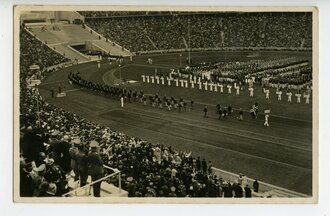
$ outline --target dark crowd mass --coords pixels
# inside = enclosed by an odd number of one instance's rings
[[[301,90],[312,86],[312,68],[309,63],[308,60],[295,57],[282,57],[278,58],[275,58],[264,60],[234,61],[226,62],[204,62],[199,64],[184,68],[179,71],[180,75],[190,75],[200,77],[202,82],[223,83],[236,83],[241,86],[247,84],[247,80],[253,77],[254,81],[264,87],[275,87],[281,89],[292,89]]]
[[[282,13],[284,12],[254,13],[167,13],[160,15],[157,13],[139,13],[138,15],[133,12],[96,12],[90,11],[83,13],[89,15],[84,19],[87,24],[102,35],[132,51],[165,50],[175,49],[200,48],[231,47],[239,47],[270,48],[274,47],[289,48],[312,48],[312,13]]]

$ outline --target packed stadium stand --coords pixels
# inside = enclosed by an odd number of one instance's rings
[[[195,13],[187,15],[187,13],[163,14],[154,14],[144,13],[136,15],[125,12],[115,14],[109,13],[107,14],[88,12],[89,16],[85,18],[85,22],[95,30],[106,37],[122,45],[132,51],[160,50],[196,48],[246,47],[269,48],[311,48],[312,44],[311,32],[312,32],[311,26],[312,20],[311,14],[301,13],[270,13],[266,14],[250,13]]]
[[[170,146],[148,142],[87,120],[77,115],[46,102],[41,96],[37,88],[28,87],[27,80],[33,76],[40,79],[59,69],[46,69],[69,61],[82,62],[92,60],[81,50],[77,50],[75,46],[89,46],[100,51],[120,56],[130,56],[134,52],[157,50],[235,47],[269,49],[279,48],[288,49],[307,50],[312,48],[311,27],[311,15],[303,13],[279,13],[274,16],[252,13],[227,13],[223,14],[209,13],[197,13],[189,16],[185,13],[135,12],[80,12],[85,18],[85,24],[27,24],[20,29],[20,184],[20,196],[28,197],[78,196],[69,192],[85,185],[77,181],[78,175],[73,170],[71,150],[76,143],[80,152],[88,152],[88,145],[95,141],[99,144],[103,170],[101,178],[106,177],[106,183],[102,184],[103,196],[111,194],[105,192],[109,187],[122,188],[118,196],[139,197],[266,197],[262,193],[268,191],[260,191],[258,181],[249,182],[244,175],[239,175],[236,180],[222,178],[214,170],[211,161],[197,156],[192,156],[191,152],[177,152]],[[272,61],[252,61],[239,64],[232,62],[223,65],[218,62],[182,68],[180,72],[195,74],[205,70],[216,70],[212,79],[218,80],[224,78],[242,80],[254,68],[260,79],[268,75],[269,82],[302,85],[307,83],[311,85],[311,68],[303,58],[279,58]],[[78,73],[71,73],[68,80],[73,84],[102,93],[111,88],[118,98],[126,91],[119,87],[104,86],[81,78]],[[37,75],[29,69],[31,65],[41,66]],[[291,196],[289,192],[278,191],[274,196]],[[287,76],[277,76],[281,72],[285,72]],[[118,182],[118,176],[111,176],[115,173],[122,177]],[[88,178],[87,184],[95,179]],[[81,143],[87,144],[82,147]],[[299,196],[303,194],[293,194]]]

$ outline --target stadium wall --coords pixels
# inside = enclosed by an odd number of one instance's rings
[[[265,51],[263,50],[272,51],[312,51],[312,48],[296,47],[215,47],[213,48],[191,48],[190,50],[191,52],[206,51]],[[155,50],[141,51],[137,51],[136,54],[137,55],[151,54],[166,53],[189,52],[189,49],[171,49],[169,50]]]

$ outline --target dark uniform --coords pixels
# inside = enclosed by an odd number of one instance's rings
[[[103,166],[103,162],[98,152],[97,153],[98,141],[97,143],[94,139],[90,144],[91,150],[88,155],[88,174],[91,175],[92,180],[93,182],[98,180],[103,177],[103,171],[104,173]],[[100,192],[101,182],[99,182],[94,184],[93,185],[93,191],[94,197],[100,197]]]
[[[51,165],[47,165],[47,169],[45,174],[45,178],[47,182],[51,183],[55,183],[56,185],[57,190],[56,191],[55,196],[60,196],[65,193],[68,192],[67,183],[68,183],[66,179],[65,173],[59,165],[53,164],[49,164]]]
[[[250,198],[252,197],[252,192],[248,185],[247,184],[245,188],[244,186],[245,193],[245,197]]]
[[[257,179],[256,179],[253,184],[254,193],[255,192],[257,192],[258,194],[259,188],[259,183]]]
[[[228,115],[231,116],[232,110],[233,112],[231,105],[229,105],[227,109],[228,109]]]
[[[69,152],[69,151],[71,144],[64,140],[57,143],[56,142],[53,146],[53,157],[55,161],[56,164],[60,165],[65,172],[70,172],[71,170],[71,158]]]
[[[81,187],[85,185],[88,177],[88,165],[87,167],[88,158],[84,151],[84,150],[83,146],[79,146],[78,149],[79,150],[76,156],[76,159],[77,165],[80,181],[80,185]]]
[[[207,114],[208,110],[206,105],[203,110],[204,114],[204,117],[207,118]]]

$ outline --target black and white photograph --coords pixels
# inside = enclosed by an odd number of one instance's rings
[[[205,7],[77,6],[37,6],[15,5],[14,10],[14,135],[13,187],[14,202],[79,203],[317,203],[319,190],[318,183],[318,123],[319,83],[318,48],[318,7]]]

